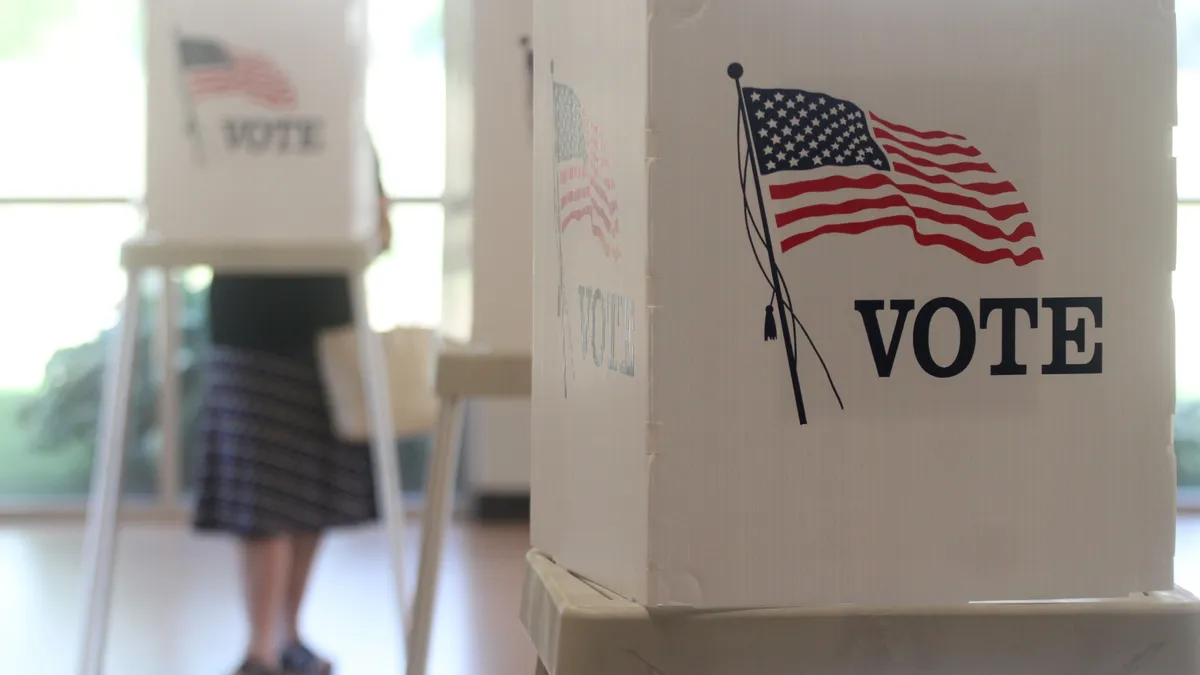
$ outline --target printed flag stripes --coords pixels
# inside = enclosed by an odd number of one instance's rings
[[[1020,267],[1042,260],[1029,210],[1012,183],[1004,179],[965,136],[943,131],[922,131],[888,120],[845,100],[806,90],[743,88],[754,158],[763,181],[763,198],[773,215],[780,250],[784,252],[827,234],[857,235],[883,228],[907,227],[918,245],[947,248],[978,264],[1008,261]]]
[[[589,228],[607,256],[614,261],[620,258],[620,249],[616,239],[620,229],[616,185],[613,179],[606,147],[599,129],[591,119],[576,93],[567,85],[554,83],[554,98],[556,129],[556,164],[560,229],[565,232],[573,223],[582,223]]]
[[[272,109],[291,109],[297,104],[297,96],[292,84],[275,62],[260,55],[238,54],[216,41],[202,38],[180,38],[179,45],[181,64],[187,86],[193,98],[198,102],[214,98],[233,96],[242,96],[255,103]]]

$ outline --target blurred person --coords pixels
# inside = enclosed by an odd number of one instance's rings
[[[247,652],[235,675],[330,675],[332,663],[314,652],[300,634],[298,622],[312,565],[323,533],[330,528],[365,524],[377,518],[369,448],[340,442],[335,436],[317,361],[317,337],[320,331],[353,323],[349,281],[345,276],[263,276],[215,273],[209,297],[211,344],[208,354],[202,432],[203,460],[194,525],[199,532],[237,536],[243,559],[241,572],[246,614],[251,631]],[[390,246],[391,228],[376,156],[379,234],[385,251]]]

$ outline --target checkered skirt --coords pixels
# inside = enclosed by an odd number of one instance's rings
[[[356,525],[376,519],[370,455],[366,446],[344,444],[335,438],[313,347],[285,355],[214,345],[207,355],[206,386],[202,426],[203,458],[194,523],[198,530],[256,537],[316,533],[332,527]]]

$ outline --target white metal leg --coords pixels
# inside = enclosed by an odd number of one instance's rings
[[[183,422],[182,405],[183,394],[178,366],[182,334],[180,318],[182,311],[182,286],[173,270],[163,270],[161,298],[157,315],[155,333],[157,348],[155,357],[161,373],[160,388],[158,395],[158,424],[161,439],[157,470],[159,505],[167,509],[178,508],[180,503],[182,474],[180,459]]]
[[[407,675],[425,675],[444,536],[448,527],[454,494],[454,490],[464,419],[462,398],[450,396],[442,399],[435,445],[427,480],[418,577],[413,606],[413,619],[408,650]]]
[[[115,559],[119,502],[125,443],[127,432],[140,304],[140,269],[127,270],[126,292],[119,321],[112,337],[111,354],[106,364],[105,385],[88,508],[84,547],[84,616],[85,628],[79,675],[100,675],[103,663]]]
[[[373,331],[369,323],[366,298],[365,273],[357,273],[352,276],[351,290],[355,323],[370,427],[376,497],[380,516],[387,533],[394,580],[394,589],[401,629],[400,648],[404,654],[408,623],[404,568],[404,515],[401,499],[402,486],[397,451],[395,430],[391,407],[387,364],[381,336]]]

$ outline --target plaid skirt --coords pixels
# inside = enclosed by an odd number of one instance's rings
[[[367,446],[344,444],[335,438],[313,347],[287,355],[214,345],[208,353],[202,431],[203,457],[194,523],[198,531],[223,532],[245,537],[264,537],[319,533],[327,528],[365,523],[376,519],[371,459]]]

